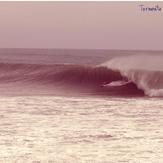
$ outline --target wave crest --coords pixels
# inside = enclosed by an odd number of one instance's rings
[[[126,77],[127,79],[128,80],[134,82],[137,86],[140,89],[144,91],[145,95],[147,95],[151,97],[156,96],[163,96],[163,70],[162,57],[160,56],[150,56],[143,55],[139,56],[132,56],[115,58],[107,62],[102,64],[102,66],[106,66],[106,67],[120,72],[122,76]]]

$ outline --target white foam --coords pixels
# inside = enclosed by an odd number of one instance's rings
[[[102,66],[106,66],[106,67],[111,69],[120,71],[121,74],[126,77],[137,85],[137,87],[143,90],[146,95],[151,96],[163,96],[163,57],[161,56],[141,55],[135,55],[133,56],[129,56],[114,58],[111,60],[102,64]]]

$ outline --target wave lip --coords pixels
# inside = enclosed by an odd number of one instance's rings
[[[163,58],[160,56],[149,56],[143,55],[141,56],[132,56],[115,58],[107,62],[102,64],[102,66],[106,66],[106,67],[120,72],[122,76],[126,77],[128,81],[131,81],[136,84],[137,88],[138,88],[144,91],[144,94],[151,97],[162,97],[163,95],[163,66],[161,58],[162,60]]]

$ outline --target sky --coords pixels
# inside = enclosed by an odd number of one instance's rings
[[[163,50],[163,2],[90,2],[32,2],[0,2],[0,48],[59,48],[90,49],[121,49],[132,50],[130,49],[139,50]],[[162,9],[160,12],[141,11],[140,5],[144,5],[146,7],[153,7],[158,4]]]

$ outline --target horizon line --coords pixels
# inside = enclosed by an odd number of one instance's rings
[[[113,49],[99,48],[36,48],[38,47],[32,48],[28,47],[22,48],[14,48],[12,47],[8,48],[4,47],[6,48],[0,48],[0,50],[3,49],[12,49],[16,50],[14,49],[21,50],[23,49],[28,50],[104,50],[108,51],[106,50],[111,51],[163,51],[163,49]]]

